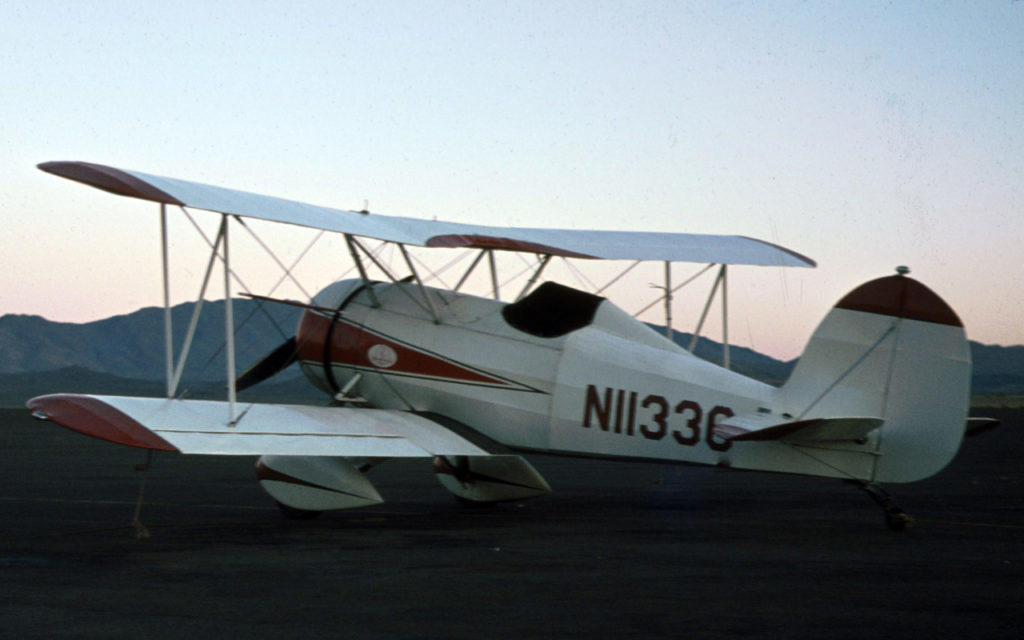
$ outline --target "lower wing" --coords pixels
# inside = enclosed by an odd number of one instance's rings
[[[464,425],[437,415],[394,410],[275,404],[236,404],[237,417],[230,422],[228,402],[214,401],[66,394],[55,394],[33,398],[26,404],[37,419],[47,420],[87,435],[131,446],[193,454],[378,457],[483,456],[508,453],[503,446]]]

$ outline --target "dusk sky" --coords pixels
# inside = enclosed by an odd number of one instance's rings
[[[381,213],[497,225],[741,234],[781,244],[818,260],[817,269],[737,267],[730,271],[730,339],[781,358],[794,358],[826,311],[852,287],[904,265],[952,305],[975,341],[1024,344],[1024,153],[1024,1],[986,2],[226,2],[0,2],[0,215],[3,221],[0,313],[37,314],[56,321],[84,322],[161,304],[158,205],[105,193],[43,173],[34,165],[50,160],[81,160],[337,207]],[[174,300],[195,297],[206,258],[188,222],[175,213]],[[350,263],[337,243],[324,242],[299,272],[313,291],[343,274]],[[281,273],[255,249],[239,248],[239,270],[250,268],[254,290],[267,291]],[[312,237],[308,229],[258,227],[289,263]],[[676,299],[677,328],[689,331],[712,282],[707,277]],[[640,275],[614,300],[633,312],[654,295],[657,269]],[[576,264],[600,282],[608,265]],[[678,281],[700,265],[676,265]],[[218,217],[198,212],[208,229]],[[274,294],[302,297],[284,288]]]

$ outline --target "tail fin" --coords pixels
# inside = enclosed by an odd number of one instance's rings
[[[937,473],[955,456],[963,437],[970,396],[970,352],[963,325],[951,308],[932,291],[914,279],[899,275],[872,280],[856,288],[837,303],[815,331],[789,380],[780,390],[779,398],[796,420],[842,416],[877,416],[885,421],[869,440],[876,454],[870,481],[905,482],[921,479]]]

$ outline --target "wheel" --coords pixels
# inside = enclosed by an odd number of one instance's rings
[[[322,511],[307,510],[291,507],[280,502],[275,501],[283,516],[292,520],[309,520],[315,518],[323,513]]]
[[[889,529],[895,531],[902,531],[910,527],[914,524],[914,520],[910,515],[899,509],[886,510],[886,524]]]

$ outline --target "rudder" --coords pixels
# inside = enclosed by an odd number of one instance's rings
[[[885,420],[881,427],[869,441],[877,454],[869,480],[881,482],[907,482],[922,479],[939,471],[954,457],[960,446],[969,405],[971,365],[969,347],[962,323],[945,301],[920,282],[902,275],[877,278],[858,287],[841,299],[816,329],[789,380],[779,391],[779,398],[797,420],[841,416],[877,416]]]

